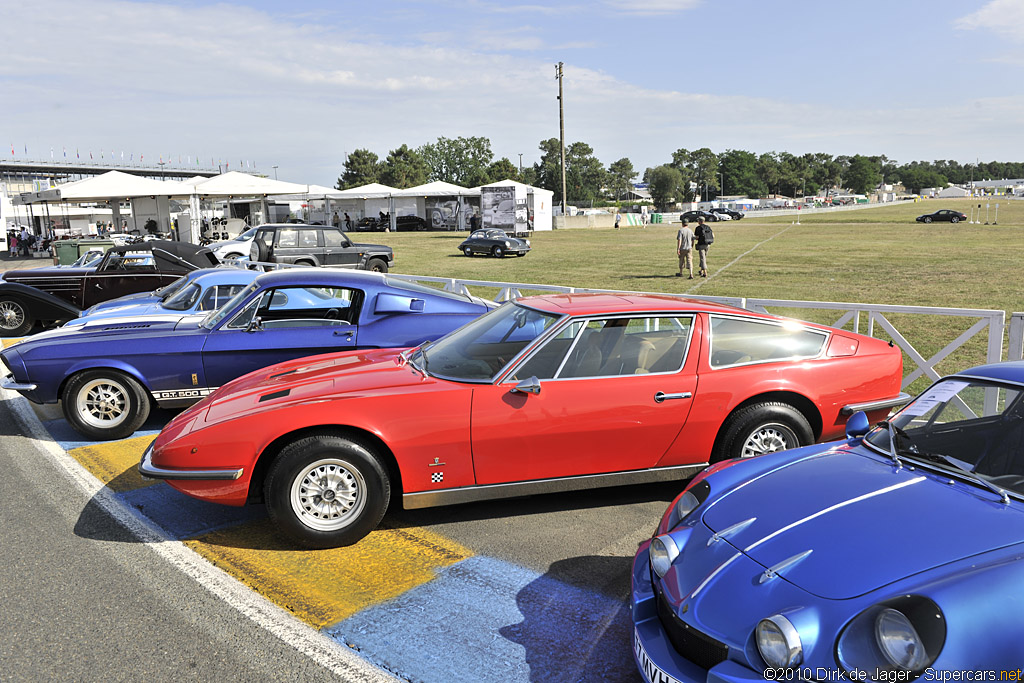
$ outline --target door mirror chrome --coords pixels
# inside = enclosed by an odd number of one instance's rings
[[[865,411],[857,411],[846,421],[846,436],[851,439],[863,437],[872,428]]]
[[[511,390],[512,393],[522,393],[539,394],[541,389],[540,380],[535,376],[521,381],[517,384]]]
[[[245,329],[246,332],[262,331],[264,328],[262,320],[259,316],[254,316]]]

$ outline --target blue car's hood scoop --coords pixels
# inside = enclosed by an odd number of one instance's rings
[[[948,485],[948,479],[923,469],[897,471],[889,464],[854,450],[841,449],[785,466],[737,488],[714,503],[703,515],[703,522],[716,534],[755,516],[740,532],[728,534],[727,541],[770,572],[751,579],[756,583],[780,577],[822,598],[843,599],[858,596],[900,579],[956,560],[1024,541],[1024,507],[1017,501],[1005,506],[988,490],[967,485]]]

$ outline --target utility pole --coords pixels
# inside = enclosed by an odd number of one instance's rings
[[[562,188],[561,197],[561,202],[562,216],[566,216],[566,186],[565,153],[564,117],[563,82],[563,63],[559,62],[556,66],[556,78],[558,79],[559,91],[558,97],[559,103],[560,133],[560,153],[561,175],[561,184]]]
[[[519,168],[520,180],[522,177],[522,158],[523,154],[519,152],[518,157],[519,155]]]

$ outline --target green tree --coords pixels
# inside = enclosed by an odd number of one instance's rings
[[[495,182],[509,179],[518,181],[520,180],[517,167],[505,156],[489,166],[487,170],[488,182]]]
[[[672,165],[668,164],[649,169],[644,175],[655,206],[663,209],[668,208],[671,203],[679,201],[687,192],[684,186],[684,179],[679,170]]]
[[[380,176],[383,183],[398,188],[409,188],[429,182],[430,168],[420,154],[404,144],[400,148],[391,151],[384,162]]]
[[[336,189],[347,189],[379,181],[382,165],[378,160],[378,156],[366,149],[357,149],[348,155],[344,163],[343,171],[336,184]]]
[[[606,173],[602,164],[593,155],[593,149],[584,142],[574,142],[566,147],[566,191],[568,203],[589,201],[599,197]],[[558,138],[550,138],[541,142],[539,146],[542,153],[541,160],[534,167],[537,181],[536,185],[555,192],[553,200],[556,205],[562,201],[561,188],[560,144]]]
[[[850,160],[848,169],[846,173],[846,185],[856,194],[866,194],[876,188],[881,181],[880,167],[877,162],[868,157],[855,154]]]
[[[617,201],[632,188],[632,184],[638,173],[634,168],[631,162],[628,158],[623,158],[611,163],[608,168],[608,185]]]
[[[434,143],[425,144],[417,150],[430,167],[430,180],[447,181],[467,188],[489,183],[488,169],[493,160],[490,139],[483,137],[461,137],[450,139],[442,136]]]
[[[719,156],[720,170],[724,180],[723,194],[727,193],[731,195],[743,195],[751,197],[760,197],[766,193],[766,186],[757,173],[757,156],[749,151],[739,150],[728,150]]]

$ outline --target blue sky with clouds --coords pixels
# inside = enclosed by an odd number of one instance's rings
[[[47,158],[51,149],[133,154],[155,160],[193,157],[251,163],[268,174],[276,164],[281,180],[333,185],[348,151],[366,147],[382,157],[403,143],[415,147],[441,136],[488,136],[495,155],[528,165],[539,159],[538,141],[559,135],[554,62],[565,63],[566,139],[588,142],[605,165],[627,156],[638,170],[667,162],[677,148],[695,149],[883,154],[900,162],[939,159],[1024,161],[1024,139],[1016,132],[1024,116],[1024,2],[1020,0],[925,0],[840,2],[736,0],[680,0],[565,2],[378,0],[374,2],[235,0],[220,3],[101,0],[53,0],[42,6],[5,2],[4,58],[1,62],[0,155]]]

